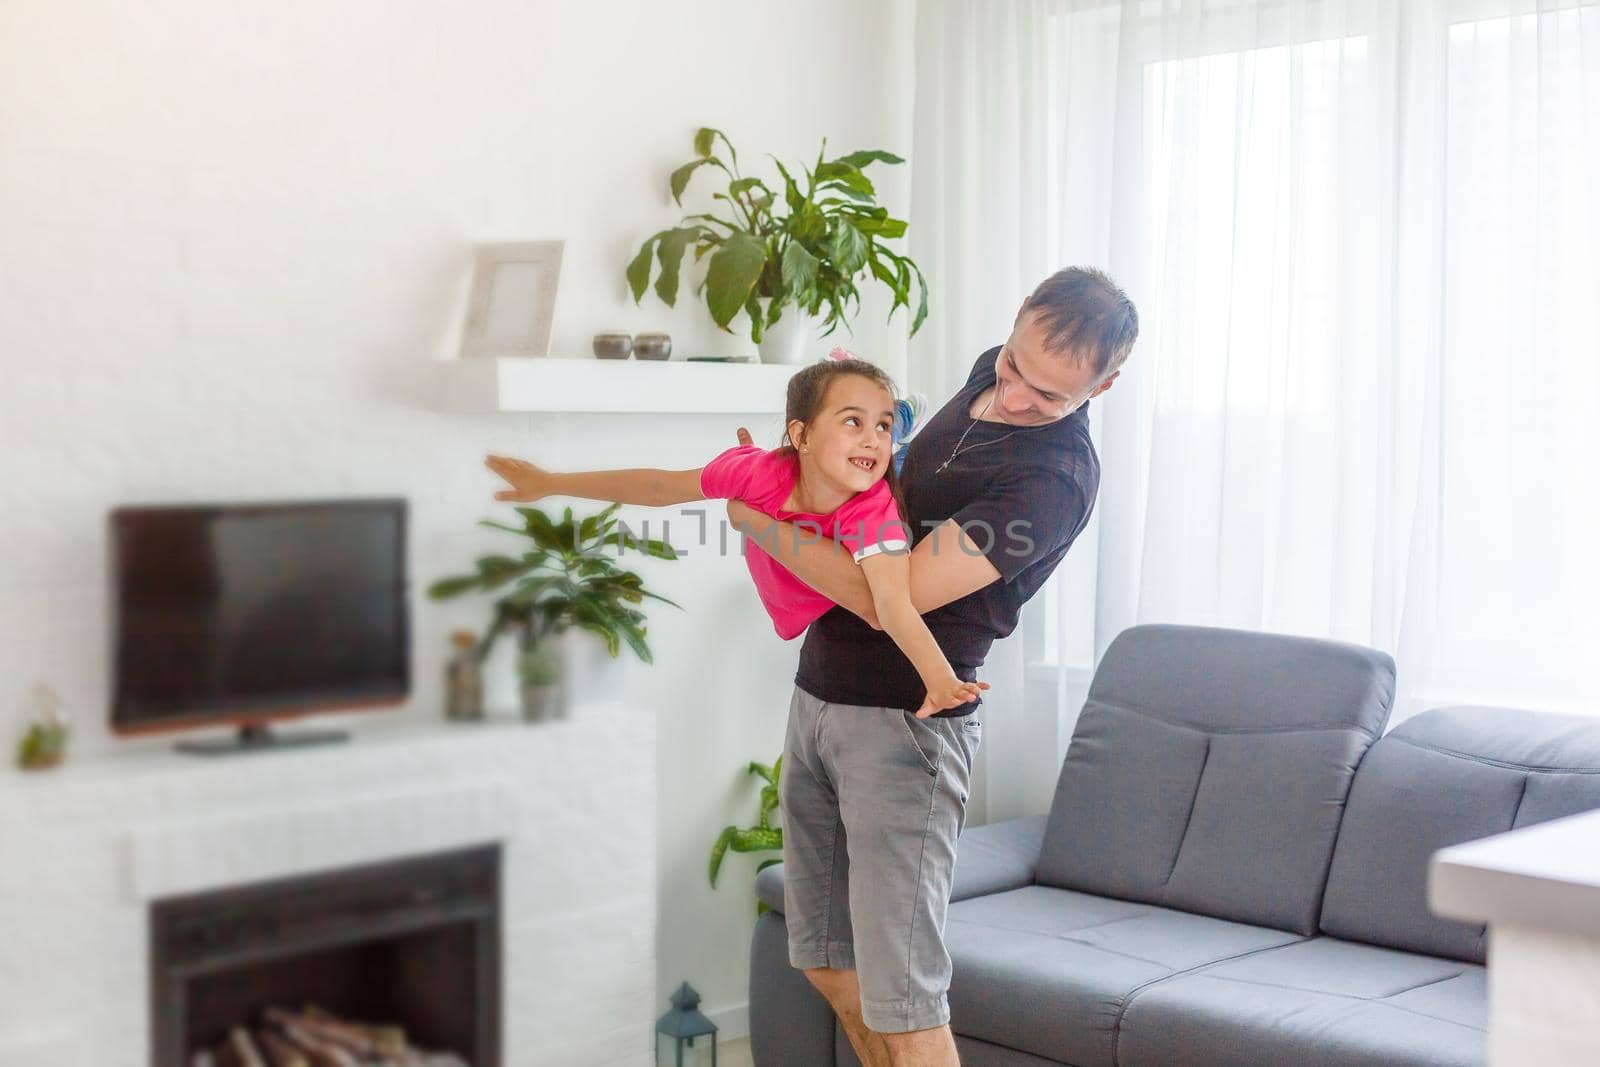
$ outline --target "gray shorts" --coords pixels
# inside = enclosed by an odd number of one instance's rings
[[[784,899],[790,962],[796,968],[826,967],[857,970],[865,1025],[877,1032],[906,1032],[948,1023],[951,962],[943,938],[958,836],[963,826],[972,766],[982,736],[978,714],[920,719],[903,709],[823,703],[797,687],[792,696],[779,786],[784,845]]]

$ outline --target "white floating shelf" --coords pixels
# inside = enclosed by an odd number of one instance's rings
[[[754,363],[707,363],[678,360],[655,361],[627,359],[503,357],[454,359],[437,364],[437,402],[444,410],[467,413],[512,412],[663,413],[783,413],[787,381],[800,367]]]

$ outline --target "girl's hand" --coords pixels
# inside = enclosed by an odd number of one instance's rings
[[[505,501],[534,502],[552,494],[552,478],[551,473],[531,463],[513,458],[489,454],[485,460],[485,465],[508,482],[514,488],[495,492],[494,499]]]
[[[929,689],[922,706],[915,713],[917,718],[926,718],[941,710],[954,708],[977,699],[981,691],[987,690],[991,687],[986,682],[968,682],[952,677]]]

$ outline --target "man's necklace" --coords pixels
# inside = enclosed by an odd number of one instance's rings
[[[935,470],[935,474],[943,473],[950,465],[960,452],[967,436],[987,412],[999,390],[999,384],[997,380],[995,390],[978,417],[973,420],[960,437],[950,456]],[[1004,440],[1017,431],[1013,430],[991,441],[978,442],[968,452],[987,445],[997,443]]]

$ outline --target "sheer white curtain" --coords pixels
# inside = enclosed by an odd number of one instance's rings
[[[1042,809],[1092,666],[1115,633],[1139,621],[1193,622],[1326,636],[1374,645],[1397,656],[1401,686],[1394,721],[1439,702],[1465,701],[1600,712],[1600,680],[1589,664],[1600,644],[1600,51],[1600,0],[1144,0],[921,0],[918,22],[912,242],[940,304],[910,353],[914,386],[947,397],[979,350],[1004,338],[1017,304],[1037,279],[1070,262],[1104,265],[1140,306],[1142,339],[1117,386],[1090,406],[1104,471],[1096,519],[1016,637],[991,660],[992,709],[985,721],[985,818]]]

